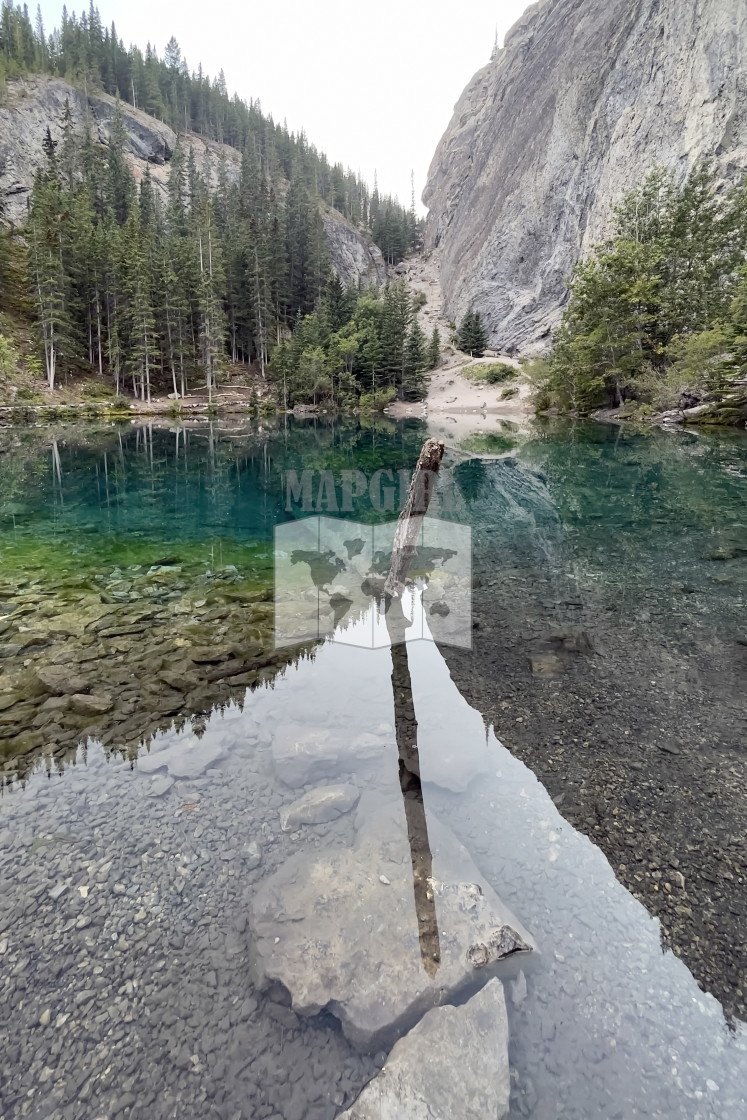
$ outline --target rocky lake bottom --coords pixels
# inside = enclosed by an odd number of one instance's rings
[[[599,427],[536,431],[507,458],[450,462],[462,507],[444,515],[472,528],[472,649],[447,644],[439,611],[402,653],[369,645],[377,612],[300,644],[274,649],[273,529],[288,518],[281,478],[287,467],[411,469],[425,431],[418,423],[368,428],[312,424],[284,430],[0,433],[0,758],[4,777],[0,808],[0,1046],[0,1118],[112,1117],[334,1120],[383,1116],[394,1099],[415,1118],[424,1101],[459,1103],[461,1117],[746,1118],[744,705],[745,441],[618,433]],[[369,507],[358,512],[364,525],[385,519]]]

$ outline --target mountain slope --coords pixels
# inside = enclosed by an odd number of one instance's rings
[[[88,126],[103,145],[109,142],[117,101],[101,91],[89,92],[87,98],[81,89],[57,77],[36,75],[8,83],[4,101],[0,106],[0,211],[4,207],[5,217],[21,226],[25,221],[27,206],[36,171],[44,162],[42,143],[48,126],[53,140],[61,141],[65,102],[69,104],[75,130],[81,134]],[[171,158],[177,144],[177,135],[167,124],[122,101],[120,107],[126,134],[125,149],[128,162],[136,181],[140,182],[147,166],[153,183],[165,199]],[[359,283],[379,285],[385,281],[386,269],[380,249],[337,210],[324,206],[323,218],[331,262],[344,284],[354,286]],[[188,132],[179,138],[183,146],[192,152],[202,174],[209,168],[211,181],[216,184],[220,161],[224,161],[228,179],[238,183],[241,167],[241,153],[233,147]]]
[[[717,157],[725,178],[747,167],[747,8],[742,0],[542,0],[527,10],[491,63],[476,74],[464,92],[432,162],[423,199],[430,211],[426,229],[426,250],[439,247],[446,312],[456,321],[472,306],[481,311],[495,345],[513,352],[543,350],[558,321],[566,292],[566,281],[576,261],[604,236],[612,207],[656,163],[674,169],[681,180],[702,157]]]

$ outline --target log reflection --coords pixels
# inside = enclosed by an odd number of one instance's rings
[[[431,884],[432,872],[432,856],[429,841],[420,773],[417,728],[405,633],[406,623],[400,599],[388,600],[386,616],[392,655],[392,682],[396,737],[399,760],[399,778],[403,797],[413,874],[414,895],[422,963],[429,977],[435,976],[440,964],[440,946],[435,901]]]

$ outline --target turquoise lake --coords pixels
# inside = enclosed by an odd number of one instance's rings
[[[424,421],[318,419],[0,430],[0,1046],[0,1118],[166,1117],[242,1120],[334,1120],[346,1111],[428,1006],[463,1002],[494,972],[502,981],[508,1015],[511,1118],[747,1120],[747,707],[747,434],[674,432],[552,420],[473,433],[460,424],[447,442],[412,588],[405,607],[404,647],[391,646],[377,590],[387,565],[393,525],[428,429]],[[485,971],[467,967],[459,931],[487,907],[527,942]]]

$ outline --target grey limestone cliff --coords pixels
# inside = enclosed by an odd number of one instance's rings
[[[386,283],[387,273],[383,256],[377,245],[367,238],[337,211],[325,206],[322,211],[325,232],[333,266],[343,284],[348,287],[356,286],[360,279],[365,285],[379,287]]]
[[[36,171],[44,159],[42,142],[48,126],[54,140],[61,140],[61,121],[67,100],[75,126],[81,136],[87,127],[102,144],[108,143],[115,111],[116,100],[100,92],[84,91],[58,78],[37,76],[9,83],[0,108],[0,199],[7,219],[20,226],[24,223],[31,189]],[[122,101],[121,108],[126,136],[126,155],[135,179],[139,181],[148,165],[155,186],[165,194],[170,162],[178,137],[168,125]],[[323,219],[333,267],[346,285],[369,284],[380,285],[385,281],[386,271],[381,253],[373,243],[335,210],[323,207]],[[223,157],[229,179],[239,179],[241,154],[234,148],[188,133],[180,141],[193,151],[198,168],[216,184],[220,162]],[[278,187],[283,191],[287,185],[283,182]]]
[[[701,157],[716,157],[726,178],[747,166],[747,5],[744,0],[542,0],[529,8],[507,36],[503,49],[468,83],[433,160],[423,200],[429,208],[425,250],[440,246],[441,278],[448,316],[457,321],[471,305],[482,312],[494,343],[510,351],[542,351],[559,320],[569,274],[578,259],[605,235],[614,203],[656,163],[673,169],[681,179]]]

